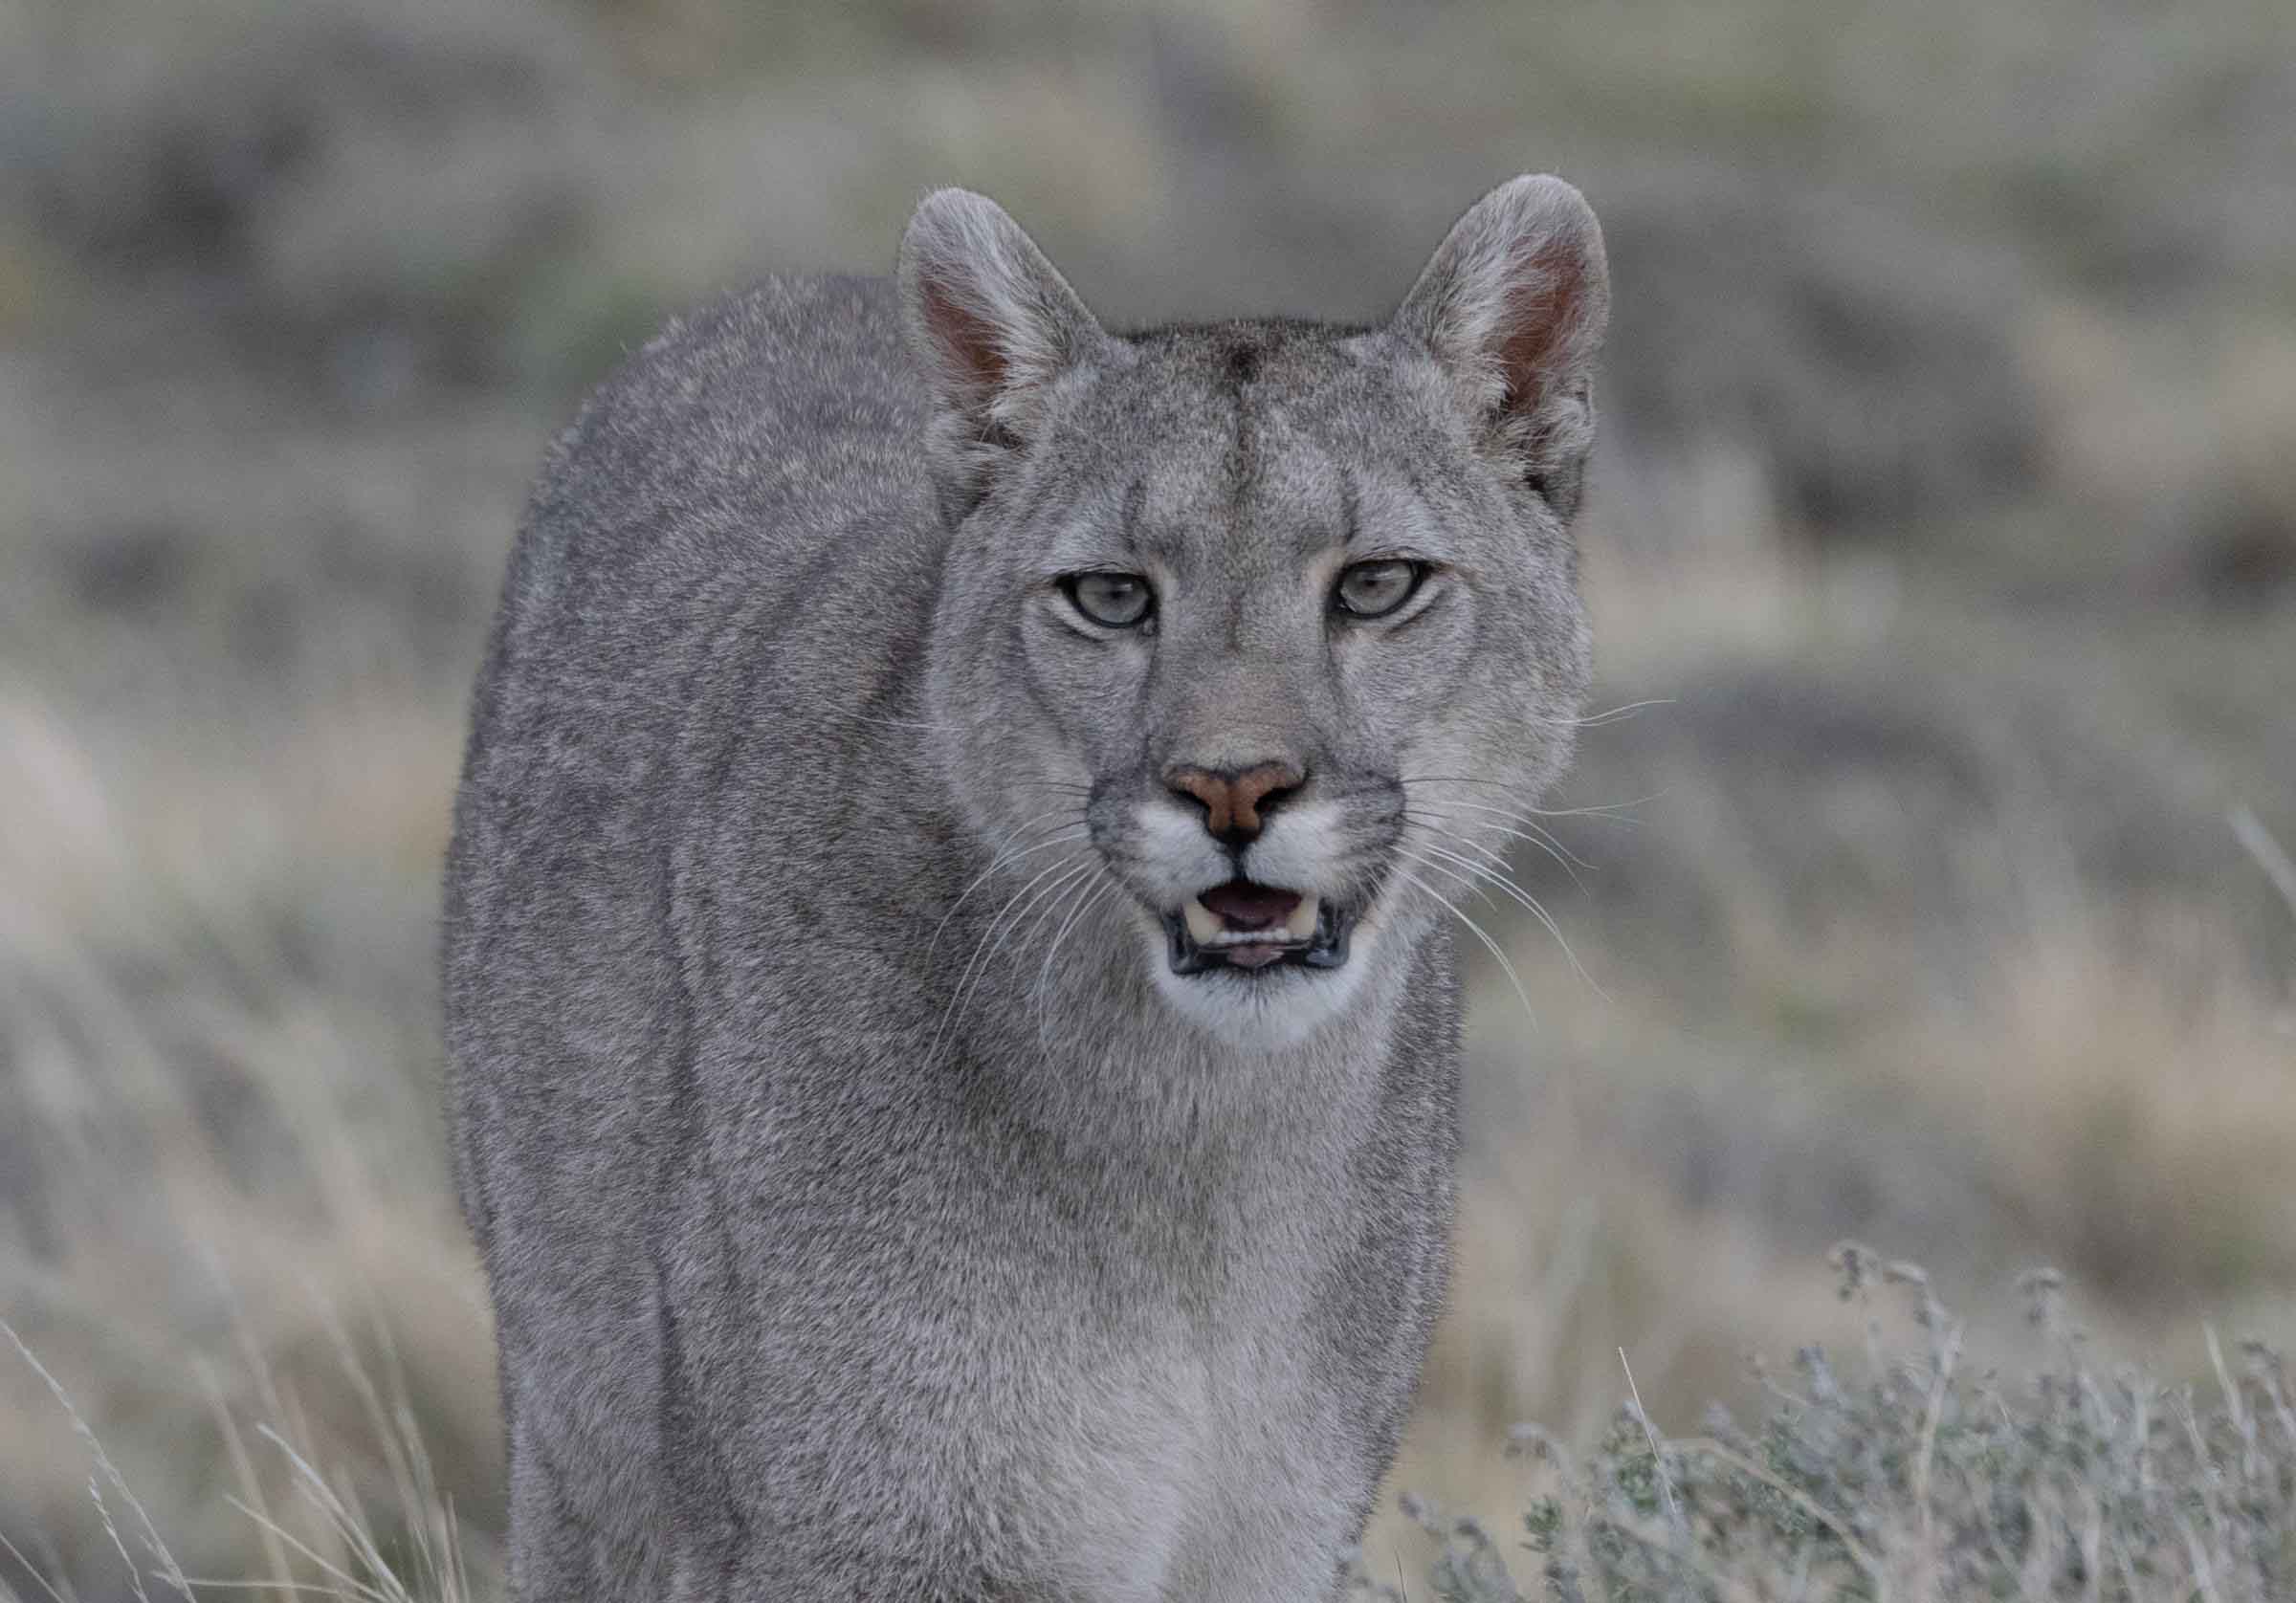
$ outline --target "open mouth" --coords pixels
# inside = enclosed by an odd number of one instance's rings
[[[1345,964],[1355,916],[1314,893],[1300,893],[1239,879],[1227,882],[1188,899],[1178,911],[1165,914],[1171,970],[1175,975],[1195,975],[1225,969],[1251,974],[1287,964],[1331,970]]]

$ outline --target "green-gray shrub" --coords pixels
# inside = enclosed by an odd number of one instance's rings
[[[1528,1508],[1518,1557],[1478,1524],[1411,1509],[1440,1545],[1424,1592],[1358,1581],[1373,1596],[1429,1595],[1453,1603],[1716,1603],[1790,1598],[1945,1603],[1988,1599],[2261,1603],[2296,1596],[2296,1416],[2282,1358],[2255,1342],[2227,1354],[2209,1331],[2215,1381],[2207,1395],[2135,1369],[2102,1366],[2063,1317],[2058,1275],[2041,1270],[2020,1282],[2039,1350],[2022,1378],[1962,1371],[1963,1324],[1938,1304],[1922,1271],[1846,1243],[1835,1252],[1844,1296],[1866,1300],[1877,1285],[1896,1285],[1910,1298],[1913,1341],[1888,1350],[1876,1319],[1863,1378],[1850,1380],[1820,1348],[1802,1350],[1788,1379],[1758,1372],[1769,1404],[1751,1427],[1715,1409],[1703,1438],[1665,1440],[1629,1403],[1583,1462],[1535,1426],[1517,1429],[1515,1451],[1544,1461],[1550,1485]]]

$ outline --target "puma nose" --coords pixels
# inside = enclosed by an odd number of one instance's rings
[[[1269,761],[1239,772],[1217,771],[1181,765],[1165,772],[1165,782],[1172,791],[1200,802],[1204,807],[1206,831],[1226,845],[1244,845],[1255,839],[1262,827],[1262,816],[1304,781],[1298,770],[1286,763]]]

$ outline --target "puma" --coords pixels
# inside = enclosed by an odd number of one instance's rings
[[[1444,1291],[1453,1202],[1460,998],[1449,910],[1565,761],[1590,663],[1570,531],[1594,427],[1588,379],[1607,320],[1607,274],[1596,217],[1567,183],[1523,176],[1468,209],[1386,322],[1360,328],[1270,318],[1111,333],[1001,209],[960,189],[931,193],[906,228],[895,276],[770,280],[673,325],[605,384],[553,448],[522,525],[477,690],[447,882],[444,974],[457,1178],[496,1307],[510,1460],[512,1590],[519,1599],[1252,1600],[1329,1597],[1396,1446]]]

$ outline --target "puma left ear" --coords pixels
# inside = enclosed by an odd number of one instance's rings
[[[931,468],[944,515],[955,522],[986,495],[998,472],[1030,441],[1043,418],[1046,393],[1061,376],[1115,345],[1080,299],[1013,219],[985,196],[946,187],[928,195],[915,212],[901,241],[897,274],[907,341],[933,388],[933,413],[928,441]]]
[[[1595,432],[1589,378],[1607,325],[1609,293],[1601,226],[1579,190],[1556,177],[1520,176],[1491,191],[1461,216],[1433,256],[1389,326],[1427,349],[1453,382],[1460,404],[1476,419],[1490,446],[1515,459],[1527,480],[1567,519],[1576,512],[1585,457]]]

